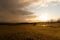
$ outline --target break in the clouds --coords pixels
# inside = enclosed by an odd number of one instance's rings
[[[59,14],[60,16],[60,0],[38,0],[38,1],[33,3],[27,7],[24,8],[28,8],[26,10],[34,12],[35,15],[40,16],[40,15],[45,13],[49,14],[51,19],[56,19],[60,18]]]
[[[37,0],[35,3],[35,1],[32,3],[27,7],[25,8],[29,8],[30,6],[30,8],[39,6],[42,7],[47,7],[48,5],[48,3],[53,2],[60,2],[60,0]]]
[[[26,19],[30,18],[34,18],[36,16],[34,15],[33,14],[32,12],[25,11],[27,10],[22,10],[22,8],[26,7],[32,3],[38,1],[36,0],[0,0],[0,22],[26,22],[28,21]]]

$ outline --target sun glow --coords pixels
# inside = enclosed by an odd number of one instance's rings
[[[48,13],[41,13],[43,14],[39,15],[37,13],[36,18],[26,19],[27,21],[36,22],[46,22],[51,20],[50,14],[49,16]]]
[[[47,21],[50,20],[49,16],[46,12],[45,14],[41,14],[41,15],[37,17],[37,20],[43,21]]]

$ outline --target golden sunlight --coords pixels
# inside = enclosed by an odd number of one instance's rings
[[[26,19],[27,21],[36,22],[46,22],[51,20],[50,14],[49,16],[48,13],[43,13],[40,15],[36,15],[36,18]]]
[[[41,15],[37,17],[37,20],[43,21],[44,22],[50,20],[49,16],[46,12],[45,14],[41,14]]]

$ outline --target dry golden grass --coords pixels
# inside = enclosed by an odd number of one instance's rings
[[[38,24],[34,25],[32,24],[28,24],[16,25],[10,25],[12,26],[8,25],[0,25],[0,40],[60,40],[60,26],[59,28],[60,24],[60,23],[58,24],[42,24],[44,25],[40,24],[42,25]]]

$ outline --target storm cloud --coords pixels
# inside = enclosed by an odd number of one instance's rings
[[[26,7],[32,3],[38,0],[0,0],[0,22],[25,22],[26,20],[26,19],[30,18],[34,18],[35,17],[32,12],[29,12],[25,10],[22,10],[22,8]]]

